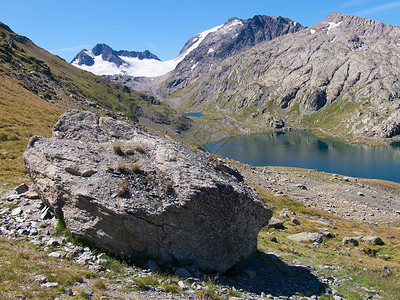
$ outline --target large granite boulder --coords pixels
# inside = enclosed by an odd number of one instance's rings
[[[195,264],[203,272],[223,272],[249,256],[256,250],[258,232],[270,219],[272,212],[258,194],[244,182],[238,172],[201,151],[196,152],[178,142],[143,131],[128,124],[108,117],[100,117],[92,113],[72,110],[65,113],[54,127],[52,138],[32,137],[23,156],[26,167],[43,202],[64,221],[69,231],[75,236],[83,238],[104,249],[123,257],[133,256],[144,253],[160,261],[177,265]]]

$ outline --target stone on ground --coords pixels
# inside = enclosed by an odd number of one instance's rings
[[[131,257],[143,253],[161,262],[177,264],[182,266],[196,264],[203,272],[223,272],[254,253],[257,248],[257,235],[261,228],[268,223],[272,213],[260,196],[242,180],[235,168],[225,164],[221,169],[212,157],[201,151],[195,152],[182,144],[141,130],[126,123],[107,117],[100,117],[92,113],[72,110],[65,113],[54,127],[52,138],[32,137],[23,156],[26,167],[43,202],[65,222],[67,228],[74,236],[83,238],[103,249],[123,257]]]

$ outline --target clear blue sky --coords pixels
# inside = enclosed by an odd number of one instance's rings
[[[72,0],[68,1],[56,0],[0,0],[0,21],[8,25],[17,33],[26,36],[41,47],[69,61],[83,48],[91,49],[96,43],[106,43],[116,50],[122,50],[143,51],[147,49],[164,60],[175,57],[189,38],[198,33],[224,23],[228,18],[235,17],[246,19],[258,14],[287,17],[306,26],[310,26],[324,19],[333,11],[349,14],[353,14],[381,21],[385,23],[400,26],[400,1],[346,0],[329,1],[313,0],[308,1],[298,0],[239,0],[211,0],[193,1],[169,0],[112,1]]]

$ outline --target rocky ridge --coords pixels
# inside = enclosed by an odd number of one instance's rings
[[[204,152],[194,152],[182,144],[144,132],[125,123],[108,117],[99,117],[92,113],[72,110],[64,114],[54,127],[52,138],[32,137],[23,156],[25,164],[39,194],[46,205],[64,221],[69,231],[75,236],[81,237],[108,251],[124,257],[133,256],[144,253],[165,263],[193,265],[205,272],[224,272],[256,251],[258,231],[268,222],[272,212],[254,190],[247,186],[238,172],[222,162],[215,161]]]
[[[291,20],[287,18],[262,15],[257,15],[252,18],[244,20],[237,18],[231,18],[219,29],[207,35],[198,47],[189,53],[164,82],[160,91],[164,91],[163,97],[170,95],[188,85],[196,79],[212,72],[217,69],[221,62],[225,59],[241,53],[254,46],[287,34],[293,33],[305,28],[299,23]],[[194,36],[187,42],[182,51],[184,51],[198,38]]]
[[[161,60],[155,55],[147,50],[140,52],[123,50],[117,51],[114,50],[109,46],[105,44],[96,44],[91,51],[84,49],[77,54],[71,62],[79,66],[84,65],[89,66],[93,66],[95,63],[94,57],[101,55],[103,60],[108,62],[113,63],[118,67],[127,63],[120,57],[138,58],[139,60],[148,59]]]
[[[258,15],[250,19],[231,18],[224,24],[191,37],[184,46],[176,58],[177,62],[170,70],[171,72],[160,77],[153,78],[149,78],[150,75],[143,75],[133,77],[123,71],[118,74],[110,74],[101,73],[108,78],[124,84],[136,90],[152,93],[158,97],[163,98],[181,89],[189,84],[196,79],[215,70],[223,59],[242,52],[252,47],[257,44],[273,39],[279,36],[298,31],[304,28],[302,25],[287,18]],[[159,88],[161,86],[166,88]]]
[[[255,46],[240,54],[223,60],[216,70],[207,75],[192,81],[189,87],[177,91],[169,85],[164,86],[164,94],[173,93],[167,101],[179,110],[190,111],[198,111],[224,116],[235,124],[251,131],[263,131],[278,127],[318,128],[332,134],[355,137],[392,138],[400,133],[399,75],[400,28],[364,18],[336,13],[332,13],[329,17],[311,27],[267,41]]]

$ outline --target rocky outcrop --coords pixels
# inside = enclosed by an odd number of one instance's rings
[[[92,113],[73,110],[65,113],[54,127],[52,138],[32,137],[23,156],[28,171],[43,202],[64,221],[69,231],[75,236],[82,237],[100,247],[121,256],[128,257],[144,253],[162,262],[182,264],[192,264],[207,272],[223,272],[251,254],[256,250],[258,231],[269,222],[272,213],[262,198],[242,180],[237,171],[225,164],[219,169],[219,163],[203,152],[194,152],[182,144],[144,132],[125,123],[106,117],[99,117]]]

